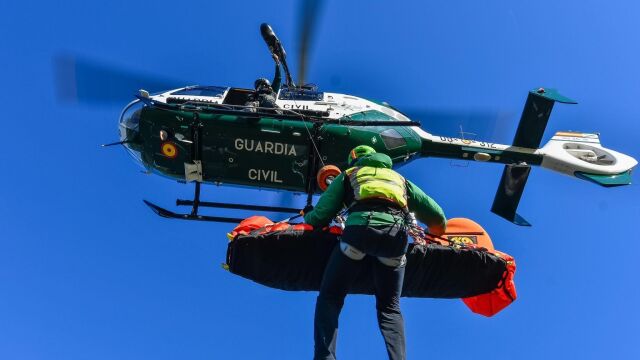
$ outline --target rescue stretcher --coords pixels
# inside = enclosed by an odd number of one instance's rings
[[[495,250],[488,234],[479,224],[464,218],[449,219],[447,233],[439,237],[424,234],[421,228],[414,226],[408,231],[415,241],[409,245],[402,296],[418,298],[461,298],[473,312],[487,316],[493,316],[514,301],[517,296],[514,281],[516,262],[510,255]],[[318,291],[326,264],[333,249],[338,244],[342,229],[335,226],[317,230],[307,224],[274,223],[265,217],[255,216],[244,220],[228,235],[229,239],[225,267],[232,273],[269,287],[289,291]],[[374,294],[374,289],[371,266],[364,266],[351,290],[350,294]],[[361,261],[378,261],[370,256]]]

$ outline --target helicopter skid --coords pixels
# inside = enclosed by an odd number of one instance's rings
[[[225,203],[185,200],[177,199],[175,203],[179,206],[192,206],[193,211],[189,214],[185,214],[175,213],[169,210],[163,208],[146,200],[143,200],[145,204],[151,208],[156,214],[162,217],[175,219],[232,223],[238,223],[245,219],[237,218],[200,215],[196,212],[199,207],[219,208],[241,210],[247,210],[275,212],[299,214],[300,210],[294,208],[267,206]]]
[[[244,219],[239,218],[223,217],[203,215],[193,214],[185,214],[175,213],[169,210],[163,208],[146,200],[143,200],[145,204],[151,208],[151,210],[161,217],[174,219],[202,221],[215,222],[234,223],[238,223]]]

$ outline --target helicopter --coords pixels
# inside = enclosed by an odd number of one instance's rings
[[[540,146],[554,103],[577,104],[555,90],[541,87],[529,91],[514,139],[510,145],[462,138],[434,135],[422,129],[420,122],[414,121],[391,105],[350,95],[323,91],[313,84],[295,85],[288,67],[284,47],[271,27],[266,23],[261,25],[261,34],[271,53],[283,68],[286,82],[277,92],[275,109],[248,105],[256,90],[225,86],[189,86],[151,94],[144,89],[123,109],[119,119],[120,142],[130,154],[150,172],[184,183],[195,182],[195,191],[193,200],[176,200],[176,206],[192,206],[189,213],[176,213],[145,200],[146,204],[160,216],[179,219],[237,223],[243,219],[199,214],[200,207],[298,213],[299,209],[271,206],[209,202],[200,200],[201,184],[227,184],[303,193],[307,194],[306,205],[311,206],[314,194],[319,194],[329,186],[332,180],[348,167],[345,154],[355,146],[365,144],[390,156],[396,168],[421,157],[434,157],[504,164],[504,170],[491,208],[492,212],[517,225],[531,226],[517,211],[532,166],[538,166],[607,187],[631,184],[631,171],[638,164],[634,158],[601,146],[599,134],[570,131],[556,132],[548,143]]]

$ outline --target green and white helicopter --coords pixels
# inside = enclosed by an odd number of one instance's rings
[[[288,191],[307,194],[307,206],[311,205],[313,195],[321,193],[337,175],[347,167],[345,154],[356,145],[366,144],[389,155],[396,167],[423,156],[505,164],[491,211],[518,225],[529,225],[516,211],[532,166],[538,166],[608,187],[631,184],[631,171],[638,163],[633,157],[602,147],[599,134],[568,131],[558,132],[543,146],[541,141],[555,103],[576,103],[552,89],[538,88],[529,91],[515,136],[510,145],[455,137],[434,135],[421,128],[420,124],[388,104],[350,95],[324,91],[313,85],[297,85],[290,74],[285,49],[269,25],[262,24],[261,33],[272,55],[284,72],[285,82],[274,96],[275,107],[262,108],[255,105],[255,90],[228,86],[187,86],[152,94],[143,90],[123,109],[119,121],[120,141],[110,145],[122,144],[146,170],[178,181],[195,183],[195,194],[192,200],[177,200],[177,205],[191,206],[191,211],[179,214],[145,201],[159,215],[171,218],[239,223],[239,218],[201,215],[198,210],[203,207],[298,213],[299,209],[253,204],[235,204],[200,201],[201,184],[220,184]],[[71,58],[57,62],[58,92],[62,99],[82,100],[85,89],[96,92],[87,97],[89,103],[113,100],[122,94],[122,89],[134,89],[141,84],[148,88],[159,89],[171,87],[154,77],[126,76]],[[311,19],[318,13],[311,8],[302,24],[298,83],[304,84]],[[111,88],[118,89],[117,95],[99,92]],[[119,86],[112,86],[118,75],[122,78]],[[427,116],[424,121],[439,121]]]
[[[276,108],[262,108],[248,104],[254,95],[254,90],[223,86],[188,86],[151,95],[142,89],[135,99],[124,108],[120,117],[120,143],[149,171],[183,182],[195,182],[196,190],[194,200],[178,200],[176,204],[192,206],[191,213],[177,214],[145,200],[155,212],[164,217],[197,220],[237,222],[241,219],[201,215],[197,212],[200,206],[267,211],[295,212],[299,209],[266,206],[204,202],[199,199],[201,183],[237,185],[290,191],[307,194],[307,205],[311,205],[312,195],[322,192],[338,174],[346,168],[345,155],[354,146],[365,144],[389,155],[397,166],[421,157],[434,157],[469,160],[506,164],[492,207],[493,212],[518,225],[530,225],[516,211],[532,166],[538,166],[608,187],[631,184],[631,170],[638,164],[634,158],[601,146],[599,134],[568,131],[556,132],[548,143],[540,147],[543,134],[555,103],[577,103],[552,89],[538,88],[529,91],[514,139],[510,145],[468,139],[433,135],[392,106],[350,95],[321,91],[315,86],[298,86],[293,82],[286,60],[286,53],[280,41],[268,24],[262,24],[262,35],[275,59],[279,60],[285,73],[286,82],[276,95]]]

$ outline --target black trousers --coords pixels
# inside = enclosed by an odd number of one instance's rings
[[[342,253],[338,245],[333,251],[325,270],[315,308],[314,331],[315,348],[314,359],[319,360],[336,360],[336,346],[339,315],[343,306],[346,295],[362,267],[369,263],[362,260],[353,260]],[[378,324],[386,345],[389,359],[394,360],[401,360],[406,359],[404,323],[399,304],[405,270],[405,266],[391,267],[383,264],[376,259],[373,263],[376,304]]]

